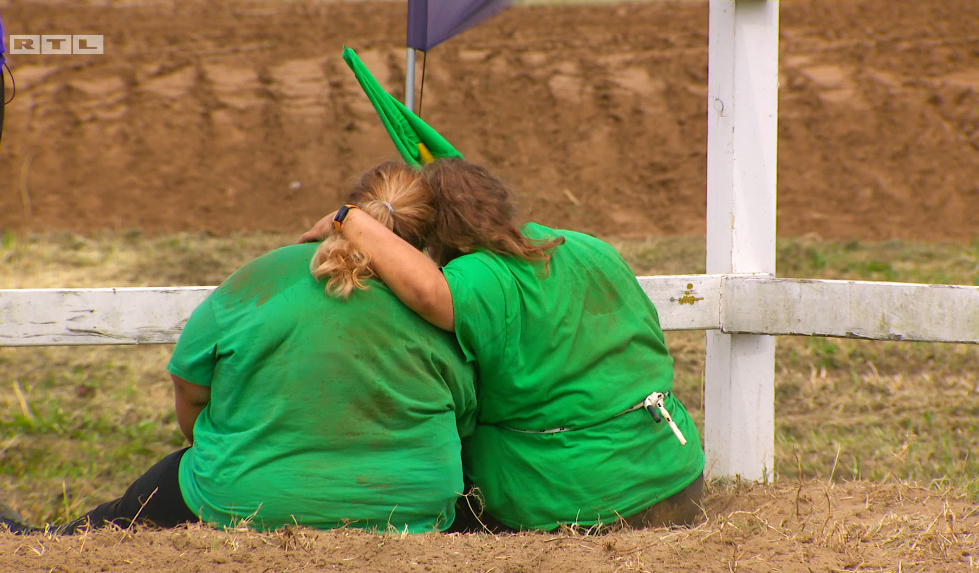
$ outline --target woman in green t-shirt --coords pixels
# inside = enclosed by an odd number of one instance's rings
[[[321,245],[291,245],[257,258],[234,273],[193,312],[180,337],[168,367],[175,385],[177,422],[192,446],[169,455],[143,475],[119,499],[103,505],[58,531],[67,533],[112,522],[125,526],[137,517],[164,528],[200,519],[218,526],[275,529],[291,523],[323,530],[343,526],[414,533],[447,529],[453,523],[455,503],[463,489],[460,435],[471,434],[475,416],[474,374],[451,335],[432,326],[401,304],[388,288],[372,278],[371,260],[334,230]],[[417,172],[401,164],[386,163],[368,172],[350,194],[349,202],[385,229],[392,229],[415,249],[422,248],[432,232],[433,196]]]
[[[689,524],[698,517],[704,459],[696,427],[672,391],[673,367],[656,312],[628,265],[610,245],[587,235],[532,224],[517,227],[509,190],[484,168],[459,160],[440,160],[424,168],[423,175],[438,199],[436,235],[429,248],[441,268],[371,218],[357,213],[347,216],[341,232],[351,243],[371,254],[376,273],[405,304],[434,325],[455,333],[467,359],[477,364],[479,413],[476,431],[463,445],[466,478],[480,491],[488,515],[482,521],[511,529],[551,530],[567,523],[585,527],[602,526],[623,519],[634,526]],[[300,240],[314,239],[332,222],[328,215]]]

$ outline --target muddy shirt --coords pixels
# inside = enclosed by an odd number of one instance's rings
[[[433,327],[402,305],[382,283],[370,281],[368,290],[355,290],[347,301],[324,295],[324,286],[310,275],[309,264],[317,245],[287,246],[252,261],[233,274],[195,310],[178,340],[168,370],[188,382],[211,387],[211,399],[194,426],[195,443],[181,460],[179,479],[186,505],[207,521],[226,527],[245,522],[258,529],[274,529],[292,523],[320,529],[349,526],[417,532],[448,528],[454,518],[454,502],[463,488],[459,434],[471,432],[475,408],[473,375],[451,335]]]
[[[682,447],[665,422],[658,424],[642,409],[616,417],[654,392],[668,392],[672,389],[673,362],[667,350],[656,312],[628,265],[610,245],[587,235],[528,224],[523,231],[529,238],[546,239],[560,233],[567,241],[554,251],[546,277],[543,263],[532,264],[482,251],[458,258],[443,268],[453,299],[456,335],[468,359],[477,363],[480,411],[475,434],[464,443],[464,465],[468,478],[483,491],[489,512],[508,527],[551,530],[564,522],[588,526],[634,514],[680,491],[703,473],[704,458],[696,427],[679,401],[670,395],[665,405],[689,442]],[[545,434],[520,432],[558,429],[572,430]]]

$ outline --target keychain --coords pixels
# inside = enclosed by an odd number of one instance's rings
[[[660,423],[664,418],[682,446],[686,445],[687,441],[665,407],[664,402],[665,394],[657,392],[653,392],[643,401],[643,405],[653,418],[655,423]]]

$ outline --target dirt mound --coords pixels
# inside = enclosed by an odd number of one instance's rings
[[[404,5],[400,3],[208,2],[7,2],[2,10],[8,33],[103,33],[104,56],[14,56],[10,63],[18,84],[0,151],[0,228],[89,232],[104,228],[139,228],[150,231],[199,230],[294,230],[335,207],[353,175],[395,153],[369,104],[340,58],[343,43],[355,47],[383,84],[400,97],[403,84]],[[488,164],[518,187],[529,215],[544,223],[608,235],[703,234],[705,227],[707,3],[687,2],[581,7],[517,8],[433,50],[428,62],[423,114],[470,158]],[[782,5],[779,233],[785,235],[818,234],[825,238],[971,240],[979,226],[979,4],[973,0],[926,3],[908,0],[784,1]]]
[[[934,572],[971,570],[979,559],[976,552],[979,523],[976,507],[951,495],[941,495],[905,485],[857,483],[828,485],[812,482],[792,485],[719,488],[706,499],[706,522],[694,529],[624,531],[598,537],[568,530],[556,534],[379,536],[352,530],[325,532],[296,529],[262,535],[245,530],[221,532],[197,526],[169,531],[101,531],[70,538],[0,536],[0,551],[6,572],[69,571],[76,573],[122,570],[157,571],[377,571],[418,572],[497,571],[501,573],[536,572],[729,571],[923,571]]]

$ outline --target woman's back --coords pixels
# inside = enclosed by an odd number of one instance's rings
[[[681,447],[666,423],[656,424],[643,409],[620,415],[654,392],[671,392],[673,369],[656,313],[625,261],[608,244],[583,234],[528,224],[523,233],[533,240],[548,240],[558,233],[566,242],[553,251],[546,276],[543,262],[532,263],[483,251],[457,258],[442,269],[453,298],[456,333],[466,355],[478,362],[480,414],[476,432],[465,446],[466,473],[483,492],[489,512],[509,527],[549,529],[564,521],[589,525],[638,511],[687,487],[703,470],[703,458],[695,427],[680,404],[670,397],[666,405],[692,443]],[[653,490],[661,499],[649,499]]]
[[[349,520],[357,527],[421,531],[446,528],[454,516],[453,504],[462,487],[459,434],[470,430],[475,406],[472,376],[450,334],[437,330],[402,305],[380,282],[371,281],[369,290],[355,290],[347,302],[324,294],[323,286],[309,274],[309,264],[317,245],[298,245],[280,249],[248,263],[220,286],[195,312],[182,335],[169,367],[172,373],[192,383],[211,386],[211,400],[198,419],[194,431],[195,443],[181,461],[180,483],[188,508],[201,508],[202,518],[225,526],[253,515],[253,526],[269,529],[292,523],[317,528],[341,527]]]
[[[571,231],[555,231],[530,222],[523,230],[531,239],[547,239],[558,233],[567,241],[555,250],[546,269],[543,261],[531,263],[482,251],[455,259],[443,269],[456,306],[470,311],[456,316],[457,334],[465,349],[477,358],[480,373],[493,379],[479,390],[485,402],[481,404],[480,423],[496,423],[505,419],[519,429],[550,428],[573,422],[576,426],[589,425],[607,419],[646,397],[651,391],[668,392],[672,386],[672,360],[667,351],[655,308],[643,294],[626,262],[606,243],[587,235]],[[606,389],[590,383],[595,378],[606,381],[617,390],[612,400]],[[564,412],[577,412],[586,417],[568,420]],[[634,376],[638,370],[647,373],[643,380]],[[548,403],[546,411],[539,406]]]

